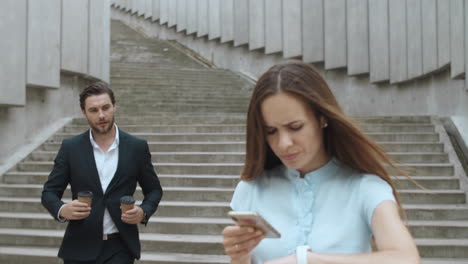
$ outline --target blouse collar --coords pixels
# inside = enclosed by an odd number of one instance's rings
[[[288,178],[293,181],[300,181],[305,180],[309,184],[317,184],[328,178],[332,177],[336,174],[339,167],[340,162],[336,158],[332,157],[325,165],[319,168],[304,175],[304,178],[300,178],[300,172],[294,169],[286,168]]]

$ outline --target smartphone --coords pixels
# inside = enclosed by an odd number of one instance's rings
[[[265,238],[280,238],[281,234],[274,228],[261,216],[257,213],[253,212],[231,211],[228,214],[229,217],[235,221],[238,225],[243,226],[250,226],[254,227],[263,231],[265,235]]]

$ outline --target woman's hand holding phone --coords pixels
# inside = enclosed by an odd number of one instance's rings
[[[224,229],[222,233],[223,237],[223,243],[226,254],[234,261],[241,263],[248,262],[252,251],[260,242],[264,237],[264,233],[260,230],[253,227],[247,226],[240,226],[237,225],[233,226],[228,226]]]

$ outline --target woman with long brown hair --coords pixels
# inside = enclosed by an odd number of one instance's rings
[[[265,239],[262,231],[246,226],[228,226],[223,231],[225,253],[231,257],[231,263],[287,263],[302,264],[306,263],[363,264],[371,263],[388,264],[419,263],[420,259],[414,242],[400,217],[400,202],[389,175],[389,169],[399,171],[381,148],[365,135],[344,115],[326,82],[312,66],[301,62],[290,62],[274,66],[261,76],[254,89],[247,116],[247,136],[245,165],[238,185],[231,202],[233,211],[247,211],[259,213],[281,233],[281,239]],[[377,251],[372,253],[371,246],[372,235],[375,239]]]

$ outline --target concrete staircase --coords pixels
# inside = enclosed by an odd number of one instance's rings
[[[164,188],[165,194],[158,210],[147,227],[140,227],[143,253],[141,263],[161,264],[166,263],[228,263],[228,258],[224,256],[220,233],[224,226],[232,222],[225,216],[229,209],[229,203],[243,163],[245,120],[245,113],[252,84],[232,72],[207,68],[182,53],[170,43],[148,39],[118,22],[112,21],[112,34],[111,86],[116,94],[118,115],[116,121],[121,129],[148,140],[155,167]],[[468,207],[466,199],[466,185],[446,134],[436,117],[360,117],[356,119],[366,133],[382,144],[394,159],[399,161],[402,166],[411,168],[412,177],[429,190],[421,190],[405,178],[398,177],[398,187],[408,218],[408,225],[417,242],[425,264],[468,263]],[[55,257],[66,225],[55,222],[40,204],[41,189],[51,169],[62,139],[73,136],[88,129],[85,119],[76,119],[62,129],[10,171],[3,175],[0,185],[0,263],[62,263]],[[136,198],[141,199],[141,191],[137,190]],[[65,194],[66,200],[71,197],[68,189]]]

